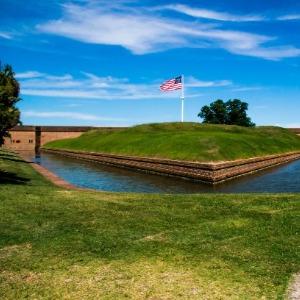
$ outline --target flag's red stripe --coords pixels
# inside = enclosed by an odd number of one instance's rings
[[[163,90],[167,90],[167,91],[169,90],[180,89],[182,88],[182,84],[175,84],[177,85],[167,86],[161,86],[160,89]]]
[[[163,91],[171,91],[175,90],[182,89],[182,83],[180,82],[176,83],[176,79],[173,79],[165,81],[161,86],[160,84],[160,90]]]

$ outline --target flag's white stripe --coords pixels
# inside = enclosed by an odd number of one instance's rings
[[[166,91],[179,90],[182,88],[180,87],[173,87],[175,88],[163,89],[162,90],[162,91]]]
[[[163,85],[160,87],[167,87],[178,86],[182,86],[182,84],[173,84],[171,85]]]
[[[161,86],[161,88],[167,88],[176,87],[180,87],[183,85],[173,85],[171,86]]]

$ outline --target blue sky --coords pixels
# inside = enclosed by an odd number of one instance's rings
[[[113,1],[81,0],[73,1],[1,0],[0,39],[0,61],[12,65],[21,84],[21,100],[20,105],[23,124],[58,125],[101,125],[122,126],[144,123],[180,120],[180,109],[179,92],[161,93],[158,86],[166,80],[184,73],[186,82],[185,121],[200,121],[197,115],[201,107],[219,98],[224,100],[238,98],[249,103],[249,114],[258,125],[279,125],[289,127],[300,127],[300,1],[288,0],[262,0],[184,1]]]

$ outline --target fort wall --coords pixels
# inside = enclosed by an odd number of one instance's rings
[[[5,142],[4,147],[16,151],[33,151],[37,150],[42,146],[48,142],[61,139],[74,138],[78,137],[85,132],[93,129],[102,130],[109,130],[113,131],[122,129],[119,127],[99,127],[59,126],[16,126],[9,131],[11,136],[9,138],[5,138]]]
[[[10,138],[5,138],[5,142],[4,147],[7,148],[17,151],[32,151],[35,149],[36,143],[35,135],[35,131],[31,130],[29,131],[19,131],[15,132],[15,131],[10,132],[11,136]]]

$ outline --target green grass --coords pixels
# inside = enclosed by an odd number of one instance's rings
[[[291,276],[300,270],[300,194],[254,195],[150,195],[67,190],[53,186],[33,170],[29,164],[23,162],[10,153],[0,151],[0,299],[180,299],[282,299]]]
[[[242,158],[248,158],[258,156],[300,150],[300,137],[286,129],[275,127],[266,127],[248,128],[236,126],[216,125],[204,125],[197,123],[164,123],[160,124],[150,124],[137,126],[115,132],[94,130],[86,133],[77,138],[55,141],[49,143],[44,147],[49,148],[69,149],[118,154],[165,158],[195,161],[217,161],[232,160]]]

